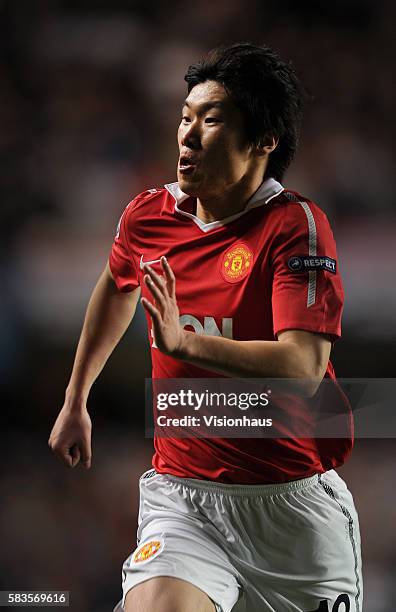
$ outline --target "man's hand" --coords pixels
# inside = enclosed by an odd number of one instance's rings
[[[66,465],[70,467],[75,467],[81,459],[81,464],[88,470],[91,466],[91,433],[92,429],[91,420],[86,407],[72,410],[66,401],[65,404],[59,414],[52,430],[48,443],[50,447],[58,458]]]
[[[155,301],[155,305],[145,298],[141,299],[143,305],[150,315],[152,322],[154,337],[156,345],[161,352],[177,357],[181,355],[181,350],[185,334],[179,322],[179,312],[176,300],[176,286],[174,274],[170,266],[165,257],[161,257],[161,264],[164,275],[160,276],[148,265],[144,266],[145,273],[144,280]]]

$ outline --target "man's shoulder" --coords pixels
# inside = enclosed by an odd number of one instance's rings
[[[146,209],[146,210],[150,207],[156,208],[161,207],[168,195],[166,188],[162,187],[157,187],[148,189],[136,195],[128,204],[126,208],[129,210],[133,210],[136,211],[142,209]]]
[[[124,210],[123,215],[125,218],[125,222],[142,218],[160,215],[169,205],[171,197],[169,193],[165,187],[157,187],[148,189],[136,195],[127,205]]]
[[[320,206],[314,201],[296,191],[286,188],[272,201],[272,208],[275,215],[278,214],[282,216],[285,220],[298,222],[300,220],[310,219],[327,221],[327,216]]]
[[[282,192],[277,195],[272,201],[276,205],[280,207],[283,206],[289,206],[291,207],[299,205],[301,206],[302,203],[308,203],[317,206],[311,199],[305,196],[294,190],[288,188],[284,188]]]

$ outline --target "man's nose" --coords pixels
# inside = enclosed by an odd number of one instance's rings
[[[192,122],[183,130],[181,138],[181,144],[189,148],[199,148],[200,144],[200,137],[199,128],[196,122]]]

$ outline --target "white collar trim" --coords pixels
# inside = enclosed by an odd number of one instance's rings
[[[280,194],[284,189],[282,185],[273,178],[267,178],[261,185],[257,191],[253,194],[244,210],[240,212],[220,220],[216,220],[212,222],[205,223],[195,215],[180,209],[179,205],[190,196],[184,193],[180,188],[178,182],[165,184],[165,187],[175,199],[175,211],[193,220],[203,232],[207,232],[211,230],[227,224],[241,216],[253,208],[269,203],[272,199]]]

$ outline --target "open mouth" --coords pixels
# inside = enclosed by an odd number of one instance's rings
[[[179,160],[179,171],[182,173],[186,173],[191,172],[197,167],[198,163],[198,161],[186,156],[181,156]]]

